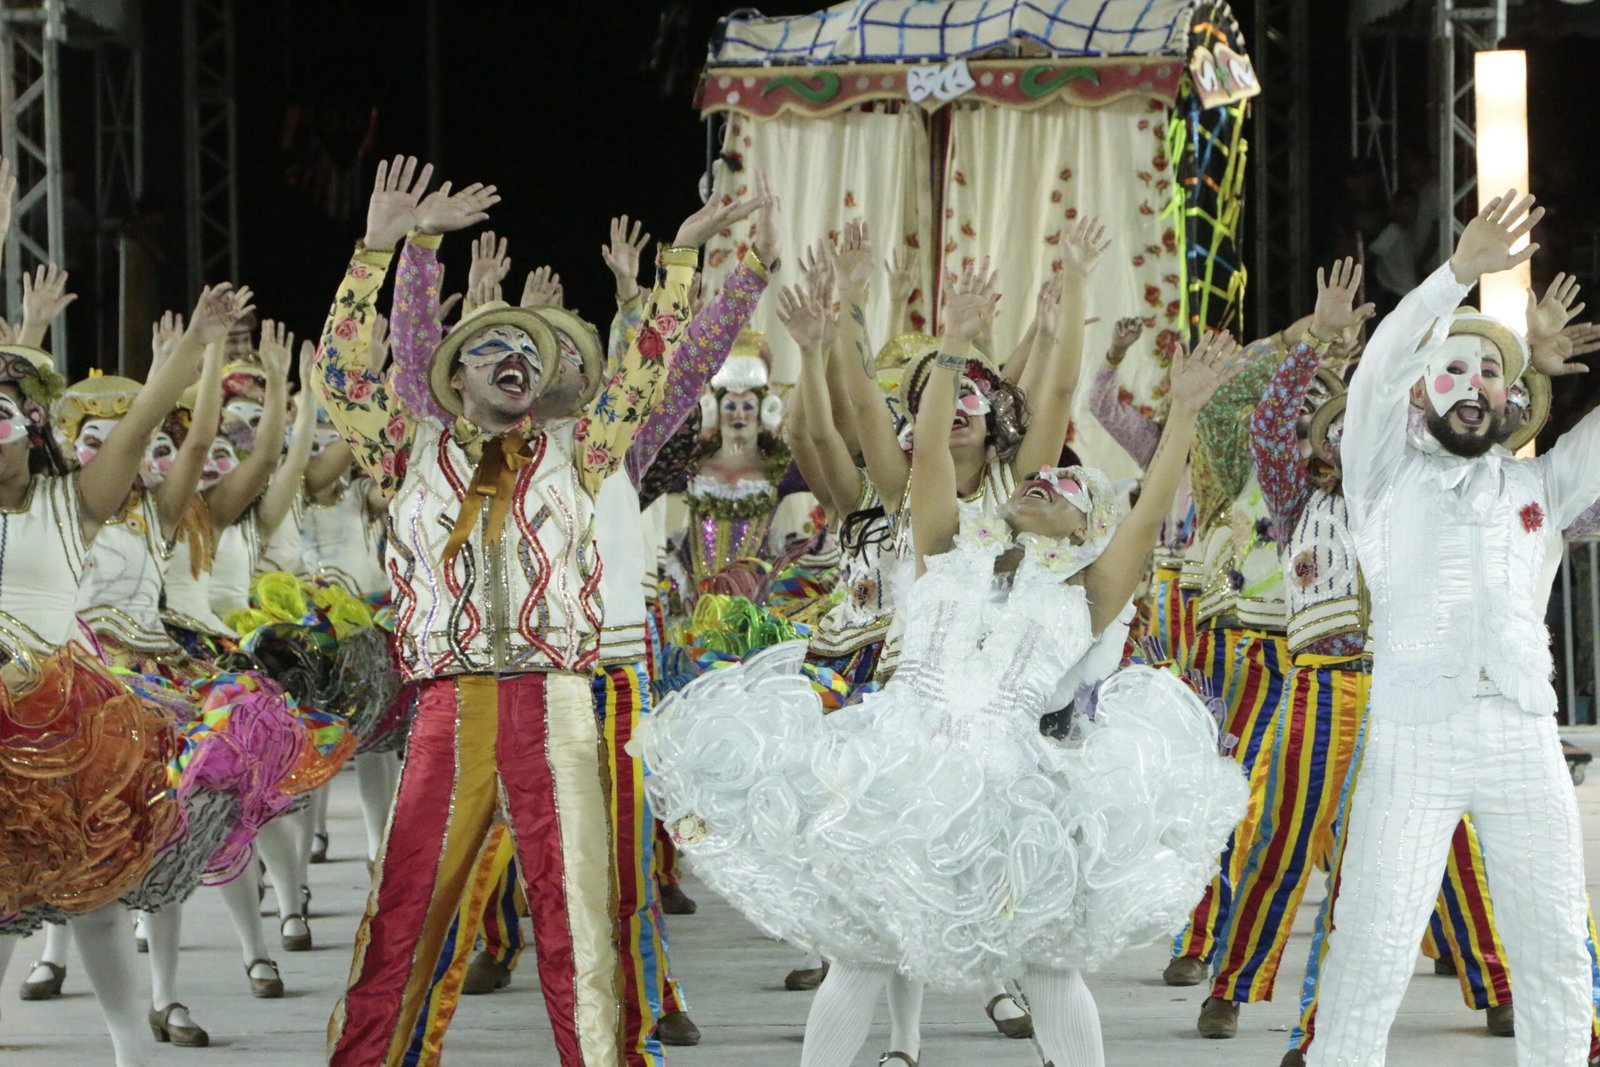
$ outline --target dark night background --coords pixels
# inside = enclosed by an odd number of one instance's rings
[[[438,179],[495,183],[504,197],[489,225],[511,240],[513,292],[527,270],[547,262],[563,274],[569,302],[593,318],[609,315],[611,280],[597,254],[611,214],[631,213],[662,239],[697,205],[696,185],[705,163],[706,131],[692,107],[692,90],[717,18],[738,6],[728,0],[600,0],[579,4],[499,2],[465,7],[439,0]],[[240,279],[255,288],[262,315],[284,319],[301,335],[318,330],[350,245],[362,233],[365,199],[377,160],[402,152],[427,156],[426,5],[420,0],[357,4],[340,0],[238,0],[235,6]],[[1549,0],[1531,0],[1506,47],[1528,47],[1535,189],[1552,209],[1551,226],[1573,231],[1596,222],[1587,153],[1600,130],[1582,87],[1600,60],[1600,39],[1572,35],[1576,10]],[[1320,261],[1349,245],[1356,221],[1387,210],[1354,194],[1360,168],[1350,160],[1348,56],[1344,2],[1317,2],[1311,10],[1310,185],[1313,254]],[[145,208],[156,217],[169,264],[161,280],[165,304],[189,307],[184,267],[180,5],[166,0],[144,0],[147,110]],[[67,163],[82,190],[93,167],[88,58],[68,49],[63,90]],[[1427,144],[1426,54],[1420,39],[1401,43],[1402,144]],[[446,244],[447,290],[465,285],[467,239]],[[760,7],[770,15],[802,13],[823,6],[821,1],[769,0]],[[81,339],[72,345],[73,372],[81,373],[95,358]],[[76,338],[84,339],[93,292],[72,313]],[[1234,5],[1254,52],[1253,2]],[[1583,15],[1590,33],[1600,32],[1600,3]],[[83,291],[87,270],[74,274],[75,287]]]

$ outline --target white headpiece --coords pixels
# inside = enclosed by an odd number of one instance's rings
[[[717,393],[766,391],[769,386],[769,374],[766,362],[758,355],[737,354],[729,356],[710,382],[710,390],[701,396],[702,426],[709,428],[717,423]],[[781,399],[769,392],[763,399],[760,411],[761,425],[769,432],[776,432],[782,420],[783,407]]]

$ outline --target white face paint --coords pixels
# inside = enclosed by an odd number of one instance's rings
[[[90,419],[83,422],[77,437],[71,444],[81,465],[87,465],[96,455],[118,423],[119,419]]]
[[[238,464],[236,453],[231,442],[220,438],[214,441],[202,469],[200,485],[202,489],[211,487],[236,468]]]
[[[1430,403],[1436,414],[1442,417],[1460,402],[1479,400],[1483,389],[1483,357],[1478,336],[1450,336],[1432,355],[1425,370],[1424,383]]]
[[[311,454],[314,456],[319,455],[327,448],[341,440],[341,434],[337,430],[330,427],[322,426],[314,430]]]
[[[18,442],[27,443],[30,426],[29,421],[18,404],[5,394],[0,393],[0,446],[13,444]]]
[[[152,437],[145,452],[141,465],[141,477],[146,488],[153,489],[160,485],[170,473],[175,461],[177,449],[170,436],[163,431],[157,431]]]
[[[244,398],[234,398],[226,401],[223,407],[220,430],[223,435],[237,446],[251,451],[254,447],[256,433],[263,415],[263,405]]]

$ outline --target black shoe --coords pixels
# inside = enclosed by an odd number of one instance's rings
[[[659,1018],[655,1030],[655,1035],[662,1044],[675,1047],[691,1047],[699,1044],[702,1036],[699,1029],[684,1011],[668,1012]]]
[[[462,993],[466,995],[481,995],[493,993],[508,986],[511,981],[511,970],[486,952],[480,951],[470,963],[463,982]]]
[[[694,900],[688,897],[677,884],[662,885],[660,893],[660,900],[663,912],[668,915],[691,915],[697,913],[698,905]]]

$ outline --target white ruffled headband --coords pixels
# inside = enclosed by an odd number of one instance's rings
[[[702,427],[709,428],[718,423],[718,400],[727,392],[752,392],[765,393],[761,404],[760,417],[762,428],[774,434],[782,422],[783,406],[780,398],[768,391],[770,380],[767,364],[759,355],[743,354],[731,354],[712,378],[709,389],[700,397]]]

